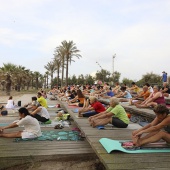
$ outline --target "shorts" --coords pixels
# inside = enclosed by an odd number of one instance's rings
[[[38,137],[34,134],[30,132],[25,131],[24,130],[21,134],[22,139],[27,139],[25,138],[29,139],[36,138]]]

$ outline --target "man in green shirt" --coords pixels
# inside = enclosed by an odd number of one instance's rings
[[[89,121],[91,126],[96,127],[96,126],[105,125],[109,123],[110,123],[114,126],[120,128],[125,128],[127,127],[129,123],[129,119],[126,113],[126,112],[123,107],[119,104],[119,100],[115,97],[111,97],[113,98],[110,98],[110,107],[105,111],[93,116],[89,117]]]

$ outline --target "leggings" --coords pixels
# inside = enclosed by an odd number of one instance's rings
[[[44,117],[39,116],[41,115],[35,114],[33,117],[37,119],[37,120],[41,122],[45,122],[49,120],[50,119],[47,119]]]
[[[121,120],[119,118],[113,117],[112,120],[112,125],[116,126],[115,127],[121,128],[125,128],[129,125],[125,123]]]

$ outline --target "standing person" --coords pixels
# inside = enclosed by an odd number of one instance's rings
[[[14,103],[13,98],[14,97],[10,96],[7,102],[6,108],[9,109],[13,109],[14,107]]]
[[[38,92],[37,95],[37,100],[40,104],[42,106],[46,108],[47,108],[47,102],[45,98],[43,97],[41,92]]]
[[[162,139],[168,143],[170,143],[170,118],[169,109],[164,105],[160,105],[162,104],[158,105],[154,108],[154,111],[156,115],[155,119],[152,122],[138,130],[133,131],[132,136],[133,143],[135,146],[139,146],[150,143],[156,142]]]
[[[167,74],[164,70],[162,73],[164,73],[162,75],[162,79],[163,83],[166,82],[167,82]]]
[[[34,118],[31,116],[30,115],[27,109],[25,108],[20,108],[19,111],[19,115],[21,119],[17,122],[13,123],[8,126],[2,127],[0,129],[0,137],[12,138],[19,137],[23,139],[30,138],[36,138],[42,135],[41,132],[40,126],[38,121]],[[25,130],[21,131],[8,133],[4,133],[5,128],[6,129],[18,127],[19,126],[24,126]]]

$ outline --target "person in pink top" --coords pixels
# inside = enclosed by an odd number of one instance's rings
[[[141,108],[155,107],[156,106],[159,104],[165,104],[165,101],[164,96],[160,90],[160,89],[159,87],[155,85],[153,88],[153,93],[151,93],[149,97],[140,104],[137,104],[136,107]]]

